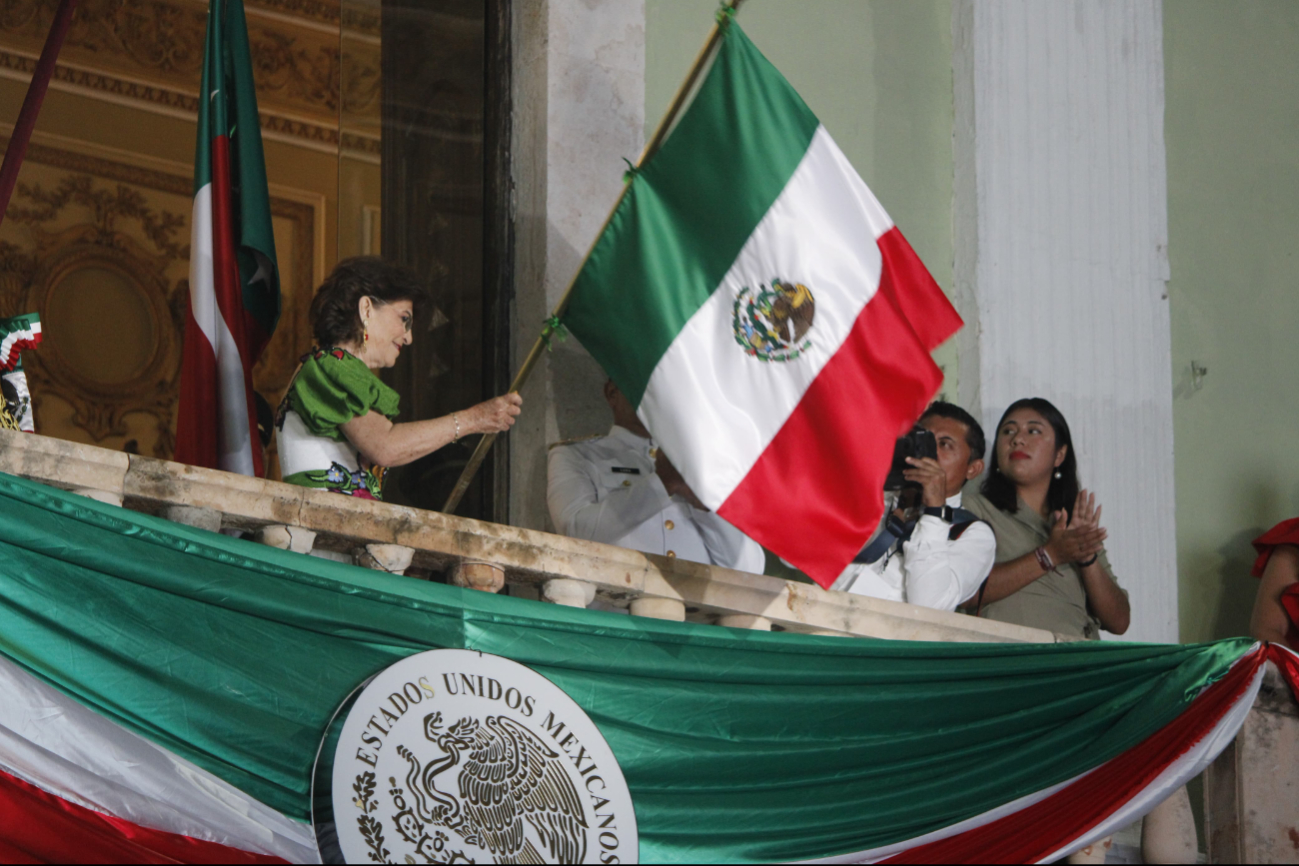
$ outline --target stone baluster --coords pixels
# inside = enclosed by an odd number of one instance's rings
[[[542,587],[541,598],[548,602],[565,606],[585,608],[594,600],[595,592],[594,585],[572,579],[559,578],[546,581]]]
[[[504,587],[505,577],[504,570],[500,567],[490,563],[466,560],[458,563],[453,567],[451,574],[451,582],[456,586],[494,593],[498,593]]]
[[[1198,843],[1194,817],[1187,788],[1182,786],[1147,814],[1142,824],[1141,841],[1142,861],[1148,864],[1170,864],[1195,862],[1198,854]]]
[[[403,574],[411,564],[414,553],[413,548],[395,544],[372,543],[356,550],[354,555],[356,564],[368,568],[395,574]]]
[[[185,525],[213,532],[219,532],[222,524],[222,514],[217,510],[201,506],[171,505],[163,508],[160,515],[165,519]]]
[[[739,614],[719,616],[717,622],[719,626],[767,631],[771,631],[773,623],[767,618],[759,615]]]
[[[299,526],[279,525],[273,525],[262,526],[255,535],[255,539],[258,543],[284,550],[288,550],[298,553],[307,554],[312,552],[317,532]]]
[[[629,604],[629,610],[632,615],[675,621],[684,621],[686,612],[684,602],[673,599],[645,597],[634,600]]]

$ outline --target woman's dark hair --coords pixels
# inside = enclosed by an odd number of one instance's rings
[[[1056,451],[1062,446],[1068,447],[1065,459],[1055,470],[1061,477],[1052,476],[1047,495],[1047,507],[1050,513],[1064,508],[1070,517],[1079,491],[1076,456],[1068,424],[1060,411],[1046,399],[1037,397],[1017,400],[1006,409],[996,427],[989,469],[981,488],[982,495],[1001,511],[1016,513],[1018,505],[1017,491],[1013,482],[1000,472],[995,442],[999,439],[1001,428],[1011,414],[1021,409],[1029,409],[1041,415],[1054,430]]]
[[[412,301],[417,315],[430,297],[420,278],[409,268],[386,261],[376,256],[359,256],[341,260],[322,283],[311,303],[309,314],[314,336],[319,346],[324,348],[362,340],[363,327],[359,313],[359,301],[367,295],[384,304],[404,300]]]

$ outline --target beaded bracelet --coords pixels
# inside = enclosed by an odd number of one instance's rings
[[[457,442],[460,437],[460,427],[458,419],[458,412],[453,412],[452,417],[454,424],[454,433],[452,441],[453,443]]]
[[[1037,562],[1044,572],[1051,572],[1054,568],[1054,564],[1049,554],[1044,547],[1038,547],[1034,552]]]

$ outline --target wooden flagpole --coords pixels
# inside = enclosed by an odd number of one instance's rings
[[[645,147],[636,164],[637,170],[658,151],[672,127],[716,47],[725,28],[725,20],[734,14],[744,0],[726,0],[715,25],[650,141]],[[491,433],[483,435],[442,509],[443,513],[453,513],[498,435]],[[626,183],[570,282],[552,312],[550,322],[560,318],[565,311],[575,283],[595,246],[604,233],[622,201],[631,183]],[[547,345],[550,332],[548,325],[529,352],[509,388],[509,393],[518,392],[527,380]]]
[[[77,0],[61,0],[33,75],[0,168],[0,222],[7,209],[26,150],[62,45],[66,36]]]

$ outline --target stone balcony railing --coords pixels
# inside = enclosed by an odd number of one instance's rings
[[[1050,632],[821,589],[815,586],[636,552],[632,550],[200,468],[29,434],[0,431],[0,471],[210,530],[238,529],[260,542],[295,551],[354,561],[367,567],[428,577],[440,573],[456,584],[567,605],[585,606],[596,598],[635,615],[712,622],[726,626],[887,639],[974,642],[1047,642],[1068,640]],[[1294,792],[1299,789],[1299,708],[1273,671],[1242,732],[1206,775],[1205,827],[1210,862],[1291,862],[1299,844],[1294,834]],[[1171,826],[1156,835],[1156,848],[1182,845]]]
[[[210,530],[237,529],[276,547],[355,561],[376,569],[425,575],[440,573],[456,584],[495,592],[508,585],[510,594],[581,607],[596,599],[642,616],[715,622],[727,626],[907,640],[983,642],[1048,642],[1065,639],[1041,630],[821,589],[811,585],[647,554],[618,547],[184,465],[31,434],[0,431],[0,471]]]

